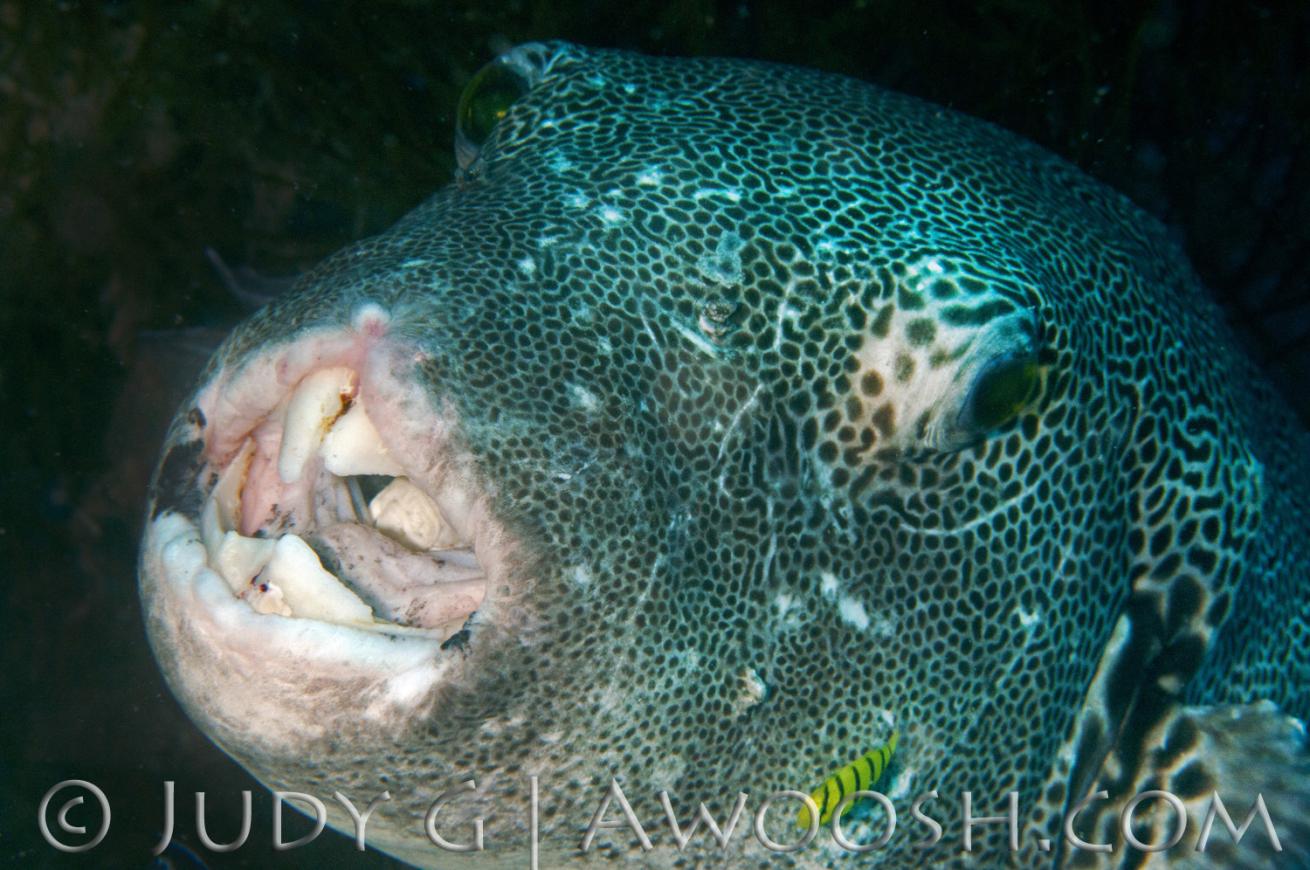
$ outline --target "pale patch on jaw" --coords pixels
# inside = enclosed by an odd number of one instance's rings
[[[420,712],[454,661],[434,656],[432,640],[416,636],[399,636],[311,619],[262,615],[233,595],[227,583],[213,570],[196,524],[177,513],[162,513],[148,528],[143,554],[143,581],[159,588],[148,600],[147,611],[157,655],[176,691],[196,718],[205,723],[222,746],[240,745],[272,752],[328,736],[340,729],[343,720],[361,716],[380,724],[399,724]],[[314,695],[306,697],[305,688],[311,681],[317,686]]]

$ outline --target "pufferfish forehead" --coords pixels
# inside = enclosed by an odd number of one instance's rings
[[[670,318],[699,375],[720,382],[719,364],[761,380],[797,423],[796,440],[831,469],[833,484],[865,481],[874,457],[955,450],[1010,422],[1039,398],[1053,347],[1040,274],[1028,272],[1012,236],[997,231],[997,209],[1017,206],[1004,195],[1008,161],[959,173],[960,144],[947,132],[905,123],[904,97],[878,92],[840,78],[792,70],[783,78],[768,64],[678,61],[541,44],[516,48],[480,72],[459,106],[460,191],[467,211],[480,215],[480,191],[489,191],[485,215],[470,222],[499,236],[498,262],[514,264],[504,277],[510,285],[555,281],[577,307],[652,312],[642,323]],[[1002,143],[1020,159],[1028,146]],[[1035,221],[1041,204],[1026,204]]]

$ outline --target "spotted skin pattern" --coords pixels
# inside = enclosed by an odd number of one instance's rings
[[[263,758],[251,764],[272,782],[371,783],[363,769],[387,769],[396,803],[384,810],[419,832],[427,791],[400,786],[475,773],[491,804],[526,807],[529,772],[542,775],[542,838],[573,846],[614,773],[661,848],[645,860],[691,867],[720,855],[699,838],[680,855],[660,833],[659,789],[684,813],[700,801],[725,814],[736,791],[808,790],[837,766],[899,731],[896,762],[879,787],[898,798],[906,831],[860,862],[880,866],[1034,866],[1070,857],[1037,849],[1036,834],[1058,838],[1061,812],[1107,783],[1118,799],[1205,746],[1206,704],[1307,715],[1306,439],[1235,343],[1163,228],[1120,196],[1044,150],[979,121],[843,77],[744,60],[665,59],[546,43],[522,47],[503,58],[531,82],[455,181],[388,232],[338,253],[232,337],[215,369],[315,325],[338,324],[365,301],[391,311],[393,331],[425,349],[424,388],[459,413],[460,436],[501,519],[535,556],[519,577],[523,628],[515,638],[472,634],[466,674],[427,721],[390,746],[320,748],[310,759]],[[1012,416],[988,428],[975,419],[977,383],[991,365],[1024,359],[1036,383]],[[1017,789],[1025,827],[1021,855],[1004,853],[1004,832],[978,828],[973,859],[960,855],[958,791],[972,789],[977,813],[995,815]],[[934,850],[914,850],[908,798],[935,787],[943,796],[927,809],[949,832]],[[778,856],[739,844],[732,866],[842,865],[831,847]],[[521,812],[487,819],[491,848],[524,848]],[[600,835],[590,858],[641,856],[623,831]],[[1141,856],[1119,849],[1078,861],[1139,867]],[[1151,742],[1182,728],[1167,765]],[[774,839],[786,840],[795,812],[777,811]],[[763,686],[743,699],[743,672]],[[1089,811],[1087,833],[1098,835],[1103,818]]]

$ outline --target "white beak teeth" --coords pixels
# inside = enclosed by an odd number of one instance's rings
[[[319,370],[305,377],[295,389],[287,406],[277,464],[278,474],[283,483],[291,484],[299,481],[306,463],[319,449],[329,429],[358,392],[358,375],[350,368],[338,367]]]
[[[482,568],[472,551],[472,499],[460,486],[442,485],[435,500],[404,476],[367,414],[356,371],[342,366],[318,370],[303,378],[275,412],[252,429],[240,451],[225,464],[201,515],[202,536],[211,568],[257,612],[402,633],[412,632],[440,637],[457,630],[481,603],[487,587]],[[317,524],[343,518],[339,506],[330,510],[334,519],[324,520],[322,494],[350,492],[349,514],[360,520],[316,530]],[[302,538],[313,535],[316,545],[326,544],[349,585],[324,567],[319,556]],[[365,475],[394,478],[365,506],[359,480]],[[307,497],[321,506],[312,511],[273,509]]]
[[[294,615],[291,609],[285,602],[281,588],[274,584],[259,584],[250,586],[238,597],[242,598],[258,613],[265,615],[276,615],[290,618]]]
[[[372,609],[328,571],[323,568],[317,555],[298,535],[288,534],[277,539],[271,559],[259,578],[259,585],[280,591],[290,615],[335,623],[371,625],[374,621]]]
[[[247,439],[239,453],[225,468],[204,507],[201,526],[205,545],[209,553],[216,553],[221,545],[226,531],[239,525],[241,493],[255,448],[252,439]]]
[[[388,536],[415,550],[428,550],[458,547],[462,544],[459,534],[446,520],[436,504],[421,490],[405,478],[396,478],[371,500],[369,506],[376,528]]]
[[[326,469],[339,477],[366,475],[403,476],[403,470],[388,454],[377,431],[365,412],[362,400],[356,399],[355,403],[332,426],[323,439],[322,454]]]
[[[227,531],[223,536],[211,561],[218,572],[228,583],[234,593],[240,595],[257,575],[268,565],[274,554],[275,540],[245,537],[234,531]]]

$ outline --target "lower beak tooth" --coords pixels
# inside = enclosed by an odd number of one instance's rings
[[[349,410],[337,420],[323,439],[322,454],[326,469],[336,476],[345,477],[360,475],[379,475],[398,477],[403,475],[403,470],[387,453],[378,433],[365,412],[362,400],[356,400]]]
[[[293,612],[285,602],[281,589],[276,584],[268,583],[263,583],[258,585],[250,586],[241,595],[257,613],[266,615],[271,614],[289,617],[293,616]]]
[[[317,371],[304,378],[294,391],[287,406],[278,458],[278,474],[283,483],[294,483],[299,480],[305,464],[319,448],[331,424],[340,415],[344,403],[355,396],[358,390],[358,377],[351,368],[337,367]]]
[[[293,534],[287,534],[277,540],[270,562],[257,579],[261,582],[279,588],[285,602],[294,616],[336,623],[356,623],[371,624],[375,621],[372,609],[328,571],[323,568],[317,555],[301,538]]]
[[[239,594],[249,585],[250,581],[266,567],[272,558],[275,550],[275,541],[268,539],[244,537],[233,531],[228,531],[222,538],[211,558],[211,564],[228,583],[234,593]]]
[[[436,504],[416,486],[404,478],[396,478],[374,497],[369,506],[377,530],[415,550],[426,550],[457,547],[460,543],[459,535],[445,520]]]

